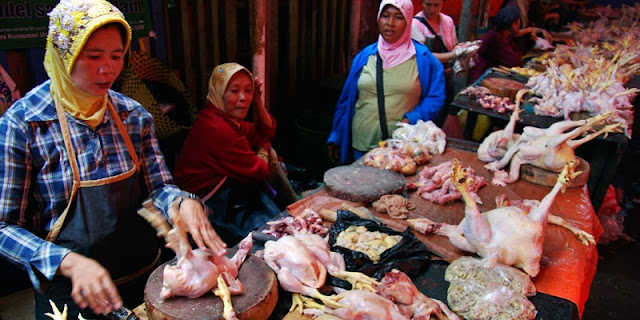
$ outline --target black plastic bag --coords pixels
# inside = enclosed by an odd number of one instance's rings
[[[434,254],[418,239],[412,233],[409,227],[402,233],[381,225],[374,221],[360,218],[353,213],[347,210],[338,210],[337,215],[337,220],[332,226],[329,232],[329,244],[332,251],[340,253],[344,258],[347,270],[360,272],[379,280],[383,277],[385,273],[394,269],[398,269],[413,278],[425,271],[430,261],[430,257]],[[365,253],[348,249],[340,246],[334,246],[338,234],[352,225],[363,226],[372,232],[377,231],[391,235],[398,235],[402,236],[402,240],[392,247],[384,251],[380,256],[380,260],[375,264]],[[345,287],[343,282],[338,282],[332,281],[333,284],[341,287]],[[351,287],[347,284],[347,288]]]

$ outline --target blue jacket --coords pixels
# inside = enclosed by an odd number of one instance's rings
[[[363,68],[368,61],[369,56],[377,54],[377,42],[366,47],[354,58],[350,72],[347,78],[337,104],[334,116],[332,130],[329,137],[328,142],[340,146],[341,162],[346,164],[353,161],[352,142],[352,124],[358,93],[357,83]],[[424,121],[435,119],[445,100],[445,83],[443,66],[424,44],[413,41],[416,49],[416,58],[421,88],[420,104],[404,115],[412,125],[420,119]]]

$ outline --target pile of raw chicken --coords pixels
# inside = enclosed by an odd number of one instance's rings
[[[631,138],[631,124],[633,120],[633,107],[632,102],[639,90],[635,89],[627,89],[623,86],[632,76],[640,71],[640,53],[637,49],[640,44],[640,27],[638,23],[640,19],[640,6],[636,5],[622,10],[618,19],[610,19],[605,16],[587,27],[575,23],[571,28],[576,38],[576,46],[558,46],[542,63],[546,65],[546,70],[539,75],[530,78],[527,85],[537,97],[529,101],[536,103],[534,109],[537,114],[569,119],[572,113],[585,112],[592,116],[616,110],[615,120],[626,126],[625,134]]]

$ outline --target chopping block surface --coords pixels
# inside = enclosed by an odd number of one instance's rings
[[[212,320],[223,319],[223,305],[222,300],[211,292],[207,293],[199,298],[191,299],[184,297],[172,297],[161,302],[159,295],[162,288],[164,267],[168,264],[176,264],[176,258],[156,268],[150,276],[145,287],[144,298],[149,319],[156,320],[182,320],[193,319]],[[273,311],[276,305],[278,297],[278,288],[275,275],[262,259],[251,255],[246,260],[241,266],[238,277],[244,287],[244,292],[240,295],[232,296],[232,303],[238,319],[267,319]]]

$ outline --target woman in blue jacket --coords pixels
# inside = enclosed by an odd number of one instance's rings
[[[335,111],[332,130],[328,142],[329,158],[335,163],[349,163],[358,159],[371,149],[377,146],[379,141],[387,139],[391,134],[399,121],[414,124],[419,120],[428,120],[435,119],[444,102],[445,95],[443,66],[425,46],[411,39],[411,25],[413,13],[412,0],[382,0],[378,13],[378,26],[380,34],[377,42],[364,48],[354,59]]]

